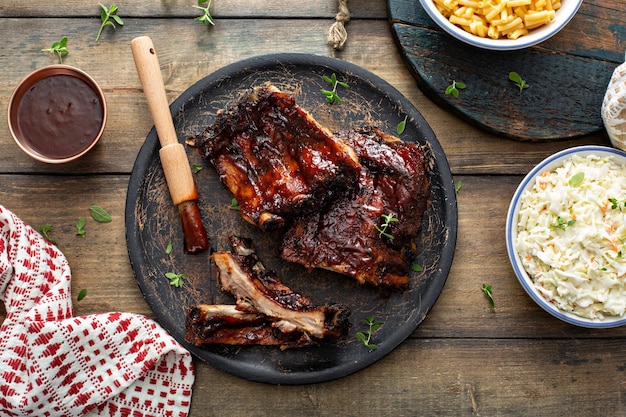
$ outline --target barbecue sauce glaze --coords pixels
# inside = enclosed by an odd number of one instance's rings
[[[66,158],[78,154],[87,148],[96,137],[102,125],[104,114],[104,107],[97,93],[83,80],[74,76],[61,74],[43,78],[35,83],[24,95],[19,105],[17,118],[19,129],[27,145],[43,155],[54,158]]]

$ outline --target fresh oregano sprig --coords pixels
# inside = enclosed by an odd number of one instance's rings
[[[115,30],[116,26],[111,19],[112,19],[119,25],[123,27],[124,23],[120,17],[116,14],[118,10],[118,6],[113,4],[108,8],[104,5],[102,3],[98,3],[102,10],[101,15],[101,25],[96,38],[95,42],[98,42],[100,37],[103,30],[106,26],[112,26]]]
[[[92,218],[96,221],[102,223],[107,223],[112,221],[112,219],[109,213],[103,208],[97,205],[92,205],[89,207],[89,211]]]
[[[44,238],[44,239],[53,244],[57,244],[56,243],[50,236],[50,232],[54,231],[53,230],[53,226],[49,224],[46,224],[39,227],[39,231]]]
[[[574,187],[579,185],[583,182],[584,178],[584,172],[578,172],[571,177],[568,182],[568,185]]]
[[[326,76],[323,76],[323,80],[328,83],[332,85],[332,90],[321,89],[321,92],[326,96],[326,100],[329,104],[336,103],[341,104],[342,100],[337,92],[337,87],[340,86],[344,88],[349,88],[349,85],[346,83],[338,80],[334,72],[330,77]]]
[[[82,300],[86,297],[87,293],[87,289],[86,288],[82,288],[84,289],[81,289],[77,296],[77,301],[81,301]]]
[[[513,81],[519,89],[521,94],[521,92],[525,89],[530,87],[529,86],[525,80],[517,73],[517,72],[513,71],[509,73],[509,80]]]
[[[75,224],[76,231],[76,235],[84,238],[85,236],[86,217],[84,216],[80,218],[79,219]]]
[[[395,217],[393,213],[386,214],[380,215],[383,221],[380,227],[377,225],[374,226],[379,233],[379,237],[385,236],[390,239],[394,239],[393,235],[392,235],[386,231],[390,227],[391,223],[399,222],[399,219]]]
[[[231,203],[229,207],[229,209],[234,210],[240,210],[240,206],[236,198],[232,198]]]
[[[489,301],[491,309],[495,309],[495,302],[493,297],[492,286],[493,285],[490,285],[482,284],[482,288],[481,286],[482,291]]]
[[[183,286],[184,280],[185,278],[186,280],[186,275],[184,274],[179,274],[172,272],[167,272],[166,274],[165,272],[165,277],[170,281],[170,285],[179,288]]]
[[[551,227],[551,228],[564,230],[568,227],[573,226],[576,222],[575,218],[567,221],[566,221],[562,218],[559,216],[557,216],[556,223],[549,226]]]
[[[396,130],[398,134],[399,135],[400,135],[405,131],[408,118],[408,114],[397,126]]]
[[[371,341],[373,334],[382,326],[383,322],[375,320],[375,316],[369,316],[360,322],[367,325],[368,329],[364,331],[358,331],[355,335],[357,339],[363,343],[363,345],[372,350],[378,349],[378,346]]]
[[[465,83],[454,81],[453,79],[452,84],[451,84],[446,88],[445,93],[447,95],[451,95],[455,98],[458,98],[460,93],[459,90],[465,89],[466,87]]]
[[[194,5],[193,7],[200,10],[203,14],[200,16],[195,18],[195,20],[202,22],[203,24],[207,24],[208,23],[212,25],[216,25],[215,24],[214,20],[210,13],[211,0],[198,0],[198,5]],[[208,2],[209,3],[205,6],[207,7],[202,7],[201,5]]]
[[[59,58],[59,63],[62,63],[62,56],[69,53],[67,46],[68,38],[64,37],[59,41],[53,42],[50,48],[42,49],[41,52],[48,52],[53,54],[57,54]]]
[[[611,204],[611,209],[614,210],[620,208],[618,209],[622,210],[622,206],[626,208],[626,200],[621,201],[615,198],[610,198],[608,199]]]

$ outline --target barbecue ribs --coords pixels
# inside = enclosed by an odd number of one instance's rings
[[[321,202],[325,201],[336,191],[349,187],[359,169],[358,160],[353,150],[316,121],[313,117],[295,103],[295,99],[269,84],[255,88],[230,109],[219,112],[216,121],[191,141],[199,150],[201,156],[212,163],[224,184],[230,189],[240,206],[240,212],[244,219],[266,231],[280,229],[288,216],[313,210]]]
[[[316,212],[303,216],[296,217],[286,232],[282,243],[281,258],[301,264],[310,270],[314,268],[325,268],[353,277],[361,283],[385,288],[399,288],[408,285],[410,265],[415,254],[412,240],[419,233],[430,192],[430,187],[425,173],[426,165],[425,154],[419,146],[386,134],[375,128],[368,128],[337,132],[336,136],[354,149],[362,166],[355,189],[340,195]],[[384,228],[384,215],[393,220]]]
[[[418,235],[429,198],[430,188],[426,173],[427,157],[422,147],[414,143],[405,142],[374,127],[368,127],[331,133],[295,104],[294,99],[270,84],[255,88],[234,106],[218,115],[216,122],[192,140],[201,155],[214,165],[223,183],[231,190],[239,204],[242,218],[266,231],[282,229],[281,257],[285,260],[301,264],[308,269],[325,268],[354,278],[361,283],[383,288],[403,288],[409,283],[409,271],[415,247],[413,240]]]
[[[232,294],[236,299],[236,305],[201,305],[191,308],[188,314],[186,326],[186,340],[190,343],[200,346],[218,343],[244,345],[252,344],[271,345],[278,345],[284,348],[308,346],[327,339],[336,339],[346,334],[349,328],[350,309],[341,304],[315,305],[307,298],[295,292],[282,283],[274,271],[266,270],[256,254],[249,239],[234,237],[229,239],[235,253],[224,251],[216,252],[210,256],[219,269],[219,281],[223,290]]]

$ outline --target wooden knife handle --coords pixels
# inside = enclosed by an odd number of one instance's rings
[[[160,141],[162,147],[178,143],[178,141],[172,120],[161,71],[157,55],[151,38],[144,36],[135,38],[131,42],[131,48],[136,67]]]
[[[136,37],[131,42],[131,48],[136,67],[147,101],[159,139],[161,147],[159,153],[167,184],[173,203],[178,207],[183,228],[186,252],[195,253],[208,247],[208,238],[205,231],[196,202],[198,197],[192,173],[184,146],[178,140],[171,115],[159,63],[152,40],[146,36]]]
[[[151,39],[145,35],[131,40],[131,48],[139,77],[141,82],[160,142],[161,148],[159,152],[167,183],[173,201],[176,206],[185,201],[198,199],[192,174],[184,147],[178,140],[173,123],[157,56]]]

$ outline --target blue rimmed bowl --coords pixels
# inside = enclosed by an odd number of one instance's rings
[[[418,0],[426,12],[434,21],[443,30],[455,38],[472,46],[488,50],[503,51],[522,49],[536,45],[552,37],[564,28],[576,14],[583,1],[584,0],[562,0],[562,5],[555,13],[555,17],[549,24],[530,30],[528,34],[515,39],[493,39],[486,37],[481,37],[468,32],[454,24],[439,11],[435,4],[434,0]]]
[[[531,189],[537,177],[546,171],[553,171],[562,165],[574,155],[579,155],[585,157],[589,155],[610,156],[612,160],[620,164],[626,165],[626,152],[608,147],[591,145],[571,148],[555,153],[542,161],[529,172],[520,183],[511,201],[506,218],[505,233],[507,252],[514,272],[521,285],[534,302],[553,316],[569,324],[589,328],[608,328],[626,325],[626,314],[619,316],[606,316],[601,319],[591,319],[560,309],[541,294],[536,287],[534,281],[524,267],[516,246],[518,235],[518,222],[522,196],[525,191]]]

